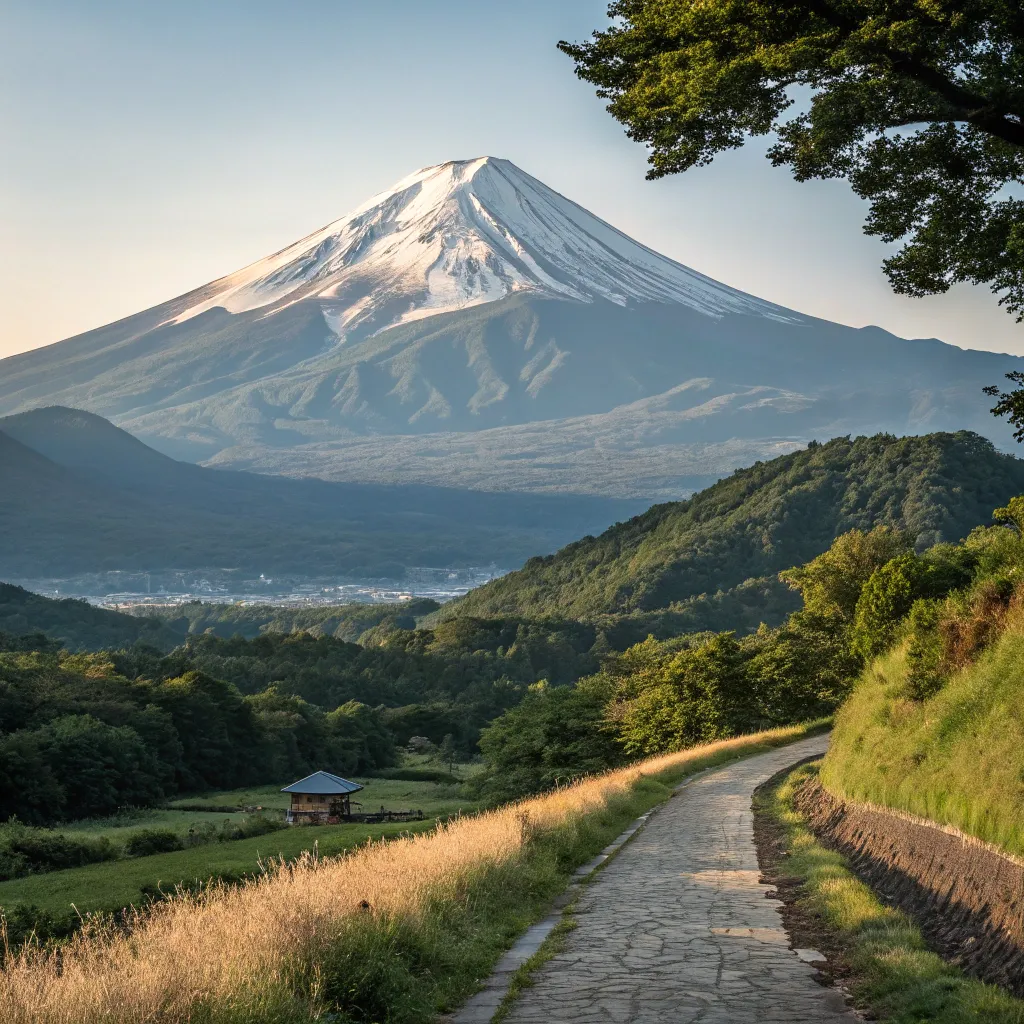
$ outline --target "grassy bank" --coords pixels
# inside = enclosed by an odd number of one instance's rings
[[[791,804],[794,790],[816,767],[804,766],[789,774],[778,787],[759,791],[755,799],[756,812],[774,824],[787,854],[766,871],[769,878],[799,882],[799,897],[793,910],[821,934],[802,937],[805,942],[816,942],[827,949],[833,969],[838,968],[859,1007],[888,1024],[966,1024],[971,1021],[992,1024],[1024,1024],[1024,1003],[999,989],[967,977],[927,949],[918,929],[905,914],[883,905],[871,890],[853,875],[842,856],[821,846]]]
[[[43,938],[68,935],[79,927],[81,914],[117,914],[125,908],[141,906],[162,893],[172,893],[178,886],[195,887],[212,879],[235,881],[259,873],[262,864],[274,859],[291,861],[315,848],[319,856],[333,856],[370,841],[393,838],[408,832],[423,832],[434,827],[436,819],[474,811],[477,805],[465,798],[457,785],[375,778],[362,781],[367,788],[360,795],[367,811],[383,805],[393,809],[419,809],[428,817],[423,823],[347,824],[289,828],[247,838],[209,842],[163,853],[114,859],[78,867],[34,873],[0,882],[0,911],[7,917],[11,941],[17,943],[34,931]],[[74,837],[102,837],[114,844],[116,854],[136,834],[150,828],[169,829],[185,841],[190,830],[213,826],[243,825],[248,816],[237,808],[260,806],[269,816],[282,816],[290,798],[276,786],[209,793],[200,798],[183,799],[165,808],[149,809],[102,819],[72,823],[54,831]],[[205,808],[223,807],[223,811],[183,809],[197,804]]]
[[[1019,612],[1007,621],[1005,631],[975,663],[951,677],[938,693],[927,699],[914,699],[908,680],[908,657],[902,646],[873,662],[837,716],[829,752],[822,768],[821,781],[834,795],[909,812],[953,827],[1024,857],[1024,616]]]
[[[0,999],[8,1024],[167,1022],[308,1022],[332,1012],[334,1020],[421,1021],[456,1005],[472,992],[513,938],[542,914],[574,870],[613,838],[633,817],[667,797],[673,784],[690,772],[800,738],[808,729],[792,727],[663,756],[475,817],[462,818],[428,833],[368,845],[341,857],[316,861],[308,856],[242,887],[213,889],[160,904],[136,920],[129,935],[94,928],[69,940],[60,950],[25,948],[10,957],[0,978]]]

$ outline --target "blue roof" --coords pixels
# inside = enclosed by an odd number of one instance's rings
[[[282,789],[281,792],[292,793],[322,795],[342,795],[356,792],[362,789],[361,785],[324,771],[319,771]]]

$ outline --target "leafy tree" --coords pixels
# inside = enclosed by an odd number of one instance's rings
[[[1016,429],[1013,436],[1019,442],[1024,442],[1024,371],[1011,371],[1004,376],[1018,386],[1007,392],[1001,392],[999,386],[993,384],[983,389],[986,394],[997,398],[997,403],[990,411],[996,416],[1005,416]]]
[[[830,714],[844,699],[860,666],[858,660],[852,656],[843,631],[837,630],[831,618],[816,616],[804,611],[792,614],[784,625],[773,631],[764,627],[743,643],[749,656],[747,672],[760,714],[766,722],[780,725]]]
[[[649,641],[631,658],[622,660],[614,669],[621,673],[624,667],[641,669],[620,680],[609,713],[618,726],[619,739],[628,754],[646,756],[678,749],[731,735],[754,727],[760,718],[746,669],[744,651],[733,633],[723,633],[697,638],[692,644],[675,651],[670,648],[659,650]]]
[[[1006,506],[994,510],[993,519],[997,522],[1006,524],[1014,528],[1019,536],[1024,537],[1024,494],[1010,499]]]
[[[882,264],[895,291],[916,296],[943,292],[956,282],[988,283],[1010,310],[1024,316],[1024,202],[1004,189],[1024,179],[1024,16],[1016,0],[973,0],[969,3],[917,0],[801,0],[795,3],[778,0],[616,0],[608,10],[615,23],[586,43],[558,45],[576,61],[578,75],[593,84],[632,138],[649,147],[652,179],[709,163],[720,152],[741,146],[749,136],[778,135],[768,154],[775,165],[790,165],[797,180],[846,177],[857,194],[871,203],[865,231],[904,246]]]
[[[536,686],[517,707],[504,713],[481,733],[480,748],[487,765],[482,787],[485,793],[495,800],[513,799],[556,786],[621,763],[622,751],[604,721],[604,694],[598,689],[578,686],[568,687]]]
[[[915,601],[927,594],[928,565],[910,552],[905,552],[874,571],[864,586],[857,604],[852,634],[852,648],[865,660],[887,649],[892,644],[896,627],[909,612]]]
[[[851,530],[837,538],[828,550],[803,566],[792,568],[780,573],[780,578],[802,594],[805,610],[812,615],[839,620],[836,627],[848,625],[854,618],[863,587],[875,570],[911,548],[910,535],[886,526],[877,526],[869,532]]]
[[[23,730],[0,736],[0,820],[15,816],[31,824],[44,824],[62,816],[66,806],[66,794],[56,773],[48,760],[44,739],[38,731]]]
[[[57,719],[44,730],[43,741],[48,763],[64,792],[64,810],[69,817],[86,817],[107,815],[126,805],[151,805],[164,796],[162,785],[164,773],[156,757],[134,730],[128,727],[113,727],[86,715],[72,715]]]
[[[442,765],[447,768],[449,773],[454,773],[455,766],[458,756],[458,748],[452,735],[448,733],[444,737],[435,755],[435,760]]]

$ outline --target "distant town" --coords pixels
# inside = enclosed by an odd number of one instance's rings
[[[208,568],[146,572],[109,571],[82,574],[58,579],[18,579],[10,582],[48,597],[82,599],[96,606],[123,610],[144,606],[158,608],[194,601],[222,604],[269,604],[289,607],[367,603],[393,603],[422,597],[444,602],[463,595],[471,589],[503,575],[510,570],[491,565],[487,567],[453,568],[439,567],[412,567],[399,579],[339,579],[335,577],[312,577],[294,574],[262,574],[254,578],[250,573],[232,569]]]

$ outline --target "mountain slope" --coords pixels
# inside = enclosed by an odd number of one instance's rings
[[[996,452],[989,441],[969,432],[901,438],[883,435],[835,440],[740,471],[683,502],[662,504],[595,537],[585,537],[551,556],[531,559],[524,568],[477,589],[443,609],[444,615],[600,618],[678,608],[701,595],[731,590],[752,579],[768,577],[818,556],[843,531],[885,523],[912,531],[919,546],[962,539],[974,526],[990,521],[991,510],[1024,489],[1024,460]],[[718,628],[741,625],[723,621]]]
[[[381,479],[452,484],[487,490],[579,490],[610,495],[678,496],[702,482],[774,452],[844,433],[907,432],[970,428],[1009,446],[1010,430],[990,417],[982,388],[1024,360],[924,341],[904,341],[875,328],[856,330],[807,317],[715,282],[639,244],[503,159],[482,158],[425,168],[340,219],[262,261],[143,313],[52,346],[0,361],[0,414],[60,403],[106,415],[152,446],[179,459],[278,473],[301,471],[337,480]],[[690,446],[686,459],[663,458],[666,446]],[[601,481],[588,479],[596,463]],[[453,449],[469,457],[444,458]]]
[[[577,534],[585,522],[605,524],[637,510],[639,503],[554,495],[495,495],[423,486],[376,486],[278,478],[210,469],[171,460],[92,413],[56,407],[0,418],[0,574],[16,578],[108,570],[146,570],[221,566],[312,574],[395,575],[405,565],[516,564],[540,548],[549,550]]]

